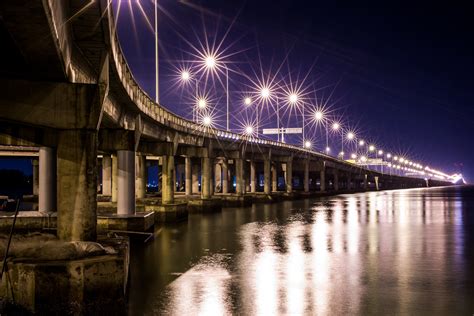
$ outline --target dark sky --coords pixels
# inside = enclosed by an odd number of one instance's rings
[[[314,64],[304,84],[318,91],[317,97],[326,100],[337,117],[343,117],[344,126],[356,127],[358,134],[388,151],[406,155],[412,159],[450,173],[462,171],[467,179],[474,179],[474,168],[471,163],[474,152],[472,137],[474,130],[474,110],[471,105],[473,97],[473,23],[467,3],[456,2],[440,5],[430,2],[397,2],[381,1],[373,2],[305,1],[301,0],[285,1],[260,0],[256,1],[180,1],[162,0],[159,22],[160,46],[160,100],[162,104],[178,114],[190,117],[194,87],[180,87],[176,82],[177,68],[183,65],[193,67],[190,44],[196,46],[207,37],[208,41],[221,40],[225,32],[230,29],[223,46],[236,54],[225,59],[232,71],[230,78],[233,129],[238,129],[238,123],[252,116],[252,112],[242,114],[242,92],[249,91],[251,83],[233,72],[238,72],[253,76],[251,69],[259,69],[261,65],[266,73],[276,73],[279,65],[284,64],[278,74],[278,79],[288,83],[289,77],[301,79]],[[154,95],[153,32],[147,28],[139,9],[134,9],[135,22],[131,21],[129,8],[122,8],[119,18],[119,35],[129,63],[138,81],[150,95]],[[220,124],[224,125],[225,96],[218,81],[215,89],[208,85]],[[150,1],[140,1],[153,24],[153,9]],[[316,131],[311,137],[320,149],[323,145],[322,135]],[[288,115],[282,120],[293,127],[301,118]],[[273,127],[271,117],[263,125]],[[300,141],[290,137],[287,142]]]

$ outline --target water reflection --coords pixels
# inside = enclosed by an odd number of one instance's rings
[[[163,228],[154,243],[144,246],[134,245],[132,252],[130,314],[212,315],[242,314],[246,315],[361,314],[474,314],[474,263],[472,233],[474,226],[474,189],[447,188],[392,191],[339,196],[323,199],[256,205],[243,209],[226,209],[222,213],[210,215],[192,215],[187,222],[172,228]]]

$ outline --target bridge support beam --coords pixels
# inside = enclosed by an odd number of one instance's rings
[[[32,191],[33,195],[38,196],[39,192],[39,162],[37,158],[33,158],[35,159],[32,159],[32,182],[33,180],[32,186],[33,184]]]
[[[304,164],[304,191],[305,193],[309,193],[309,160],[307,159],[305,159]]]
[[[57,210],[56,179],[56,152],[54,148],[46,147],[41,147],[39,151],[39,192],[38,203],[39,201],[38,210],[41,212],[53,212]],[[97,181],[93,184],[96,185]]]
[[[201,198],[204,199],[210,199],[211,197],[210,187],[211,183],[211,167],[210,158],[208,157],[204,157],[202,158],[201,171]]]
[[[334,170],[333,177],[333,186],[335,191],[339,191],[339,175],[337,170]]]
[[[380,177],[376,176],[374,178],[376,189],[378,192],[379,188],[379,178]]]
[[[286,185],[286,192],[288,193],[292,193],[293,190],[292,185],[293,178],[292,165],[292,159],[289,159],[286,164],[286,180],[285,178]]]
[[[106,196],[110,196],[112,192],[112,160],[110,155],[106,154],[104,154],[102,160],[102,195]]]
[[[256,165],[255,161],[251,160],[250,163],[250,191],[251,193],[255,193],[256,191]]]
[[[264,162],[264,193],[268,195],[271,193],[271,163],[270,159],[265,159]]]
[[[325,192],[326,190],[326,172],[324,167],[321,171],[320,169],[320,192]]]
[[[278,171],[276,163],[274,165],[273,163],[271,167],[272,179],[271,181],[272,185],[272,192],[277,192],[278,190]]]
[[[113,202],[117,202],[118,188],[118,161],[117,154],[113,154],[112,157],[112,182],[111,201]]]
[[[136,190],[136,198],[141,199],[145,198],[146,192],[147,173],[146,160],[146,156],[144,155],[137,155],[136,158],[136,184],[135,182]]]
[[[192,196],[192,164],[191,157],[187,156],[186,158],[185,156],[185,194],[188,198],[191,194]]]
[[[96,214],[97,204],[97,180],[98,176],[97,161],[97,134],[95,130],[68,130],[59,132],[57,155],[58,159],[57,163],[58,189],[58,218],[57,231],[58,237],[62,240],[82,241],[84,240],[89,241],[96,240],[96,234],[97,218]]]
[[[228,188],[229,183],[228,178],[228,164],[227,159],[224,159],[221,166],[222,168],[222,192],[223,194],[227,194],[229,191],[229,186]]]
[[[243,159],[242,158],[238,158],[236,159],[235,159],[236,179],[236,194],[239,196],[244,195],[245,191],[245,182],[243,169],[244,169],[243,163]]]
[[[166,156],[162,156],[162,204],[173,204],[174,200],[175,182],[174,183],[175,171],[174,156],[170,155],[169,156],[165,155]]]
[[[195,194],[199,194],[199,165],[195,164],[193,164],[192,169],[192,193]]]
[[[117,214],[122,215],[131,215],[135,214],[135,152],[130,150],[117,150],[118,169],[117,190]]]

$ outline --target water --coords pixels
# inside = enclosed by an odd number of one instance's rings
[[[172,227],[160,228],[155,242],[144,245],[134,244],[132,250],[129,313],[133,315],[152,314],[183,315],[220,315],[229,314],[252,315],[302,314],[335,315],[401,314],[424,315],[474,315],[474,187],[452,188],[387,191],[347,195],[316,199],[257,205],[247,208],[224,209],[222,213],[207,215],[191,215],[187,222]]]

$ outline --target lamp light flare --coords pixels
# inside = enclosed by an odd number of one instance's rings
[[[244,104],[248,106],[251,105],[252,101],[250,97],[246,97],[244,100]]]
[[[374,145],[370,145],[369,147],[369,151],[372,152],[375,150],[375,146]]]
[[[359,146],[364,146],[365,145],[365,141],[364,140],[360,140],[359,142]]]
[[[316,113],[315,111],[314,118],[319,121],[323,119],[323,113],[321,111],[317,111]]]
[[[211,126],[212,122],[212,118],[209,116],[204,116],[202,121],[203,125],[208,127]]]
[[[333,123],[332,128],[332,129],[336,131],[337,130],[340,128],[340,124],[338,123]]]
[[[210,69],[213,69],[216,65],[216,58],[214,56],[210,55],[205,58],[205,66]]]
[[[189,80],[191,76],[189,71],[182,71],[181,74],[181,78],[184,82],[185,81]]]
[[[351,158],[354,159],[358,158],[357,157],[357,156],[354,152],[352,155],[351,153]]]
[[[203,109],[206,108],[207,104],[207,101],[204,99],[202,98],[198,100],[198,104],[197,104],[199,108]]]
[[[293,93],[289,95],[289,102],[292,104],[296,104],[298,102],[298,98],[299,99],[297,94]]]
[[[378,155],[383,155],[383,150],[379,150],[378,153]]]
[[[265,87],[261,89],[260,93],[262,98],[266,99],[269,98],[270,94],[270,89],[266,87]]]
[[[390,153],[387,153],[386,156],[389,160],[392,156]]]
[[[349,140],[353,140],[355,138],[355,134],[353,132],[349,132],[347,135],[347,139]]]
[[[330,147],[326,147],[325,149],[326,153],[329,153],[330,151]]]
[[[306,149],[310,149],[312,147],[312,143],[309,141],[305,141],[304,146]]]
[[[247,126],[245,129],[245,134],[248,135],[252,135],[254,132],[254,128],[251,126]]]
[[[366,162],[367,161],[367,157],[365,156],[361,156],[360,160],[363,162]]]

